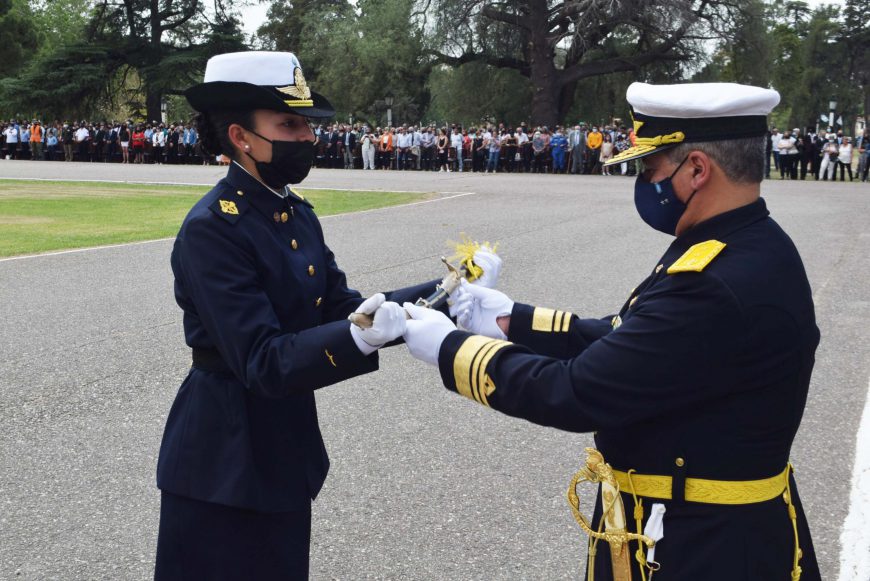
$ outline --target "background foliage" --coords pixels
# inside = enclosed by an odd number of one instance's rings
[[[201,78],[205,62],[214,53],[255,48],[296,51],[315,90],[330,97],[339,112],[338,120],[385,125],[389,108],[394,124],[426,122],[474,124],[487,121],[546,123],[604,122],[626,116],[625,88],[632,82],[732,81],[776,88],[784,98],[773,119],[779,126],[815,126],[833,98],[849,129],[856,116],[870,112],[870,0],[851,0],[835,5],[780,0],[676,1],[667,4],[635,0],[268,0],[269,19],[251,39],[242,34],[238,5],[221,0],[0,0],[0,115],[45,118],[159,118],[162,106],[170,119],[187,118],[191,112],[180,92]]]

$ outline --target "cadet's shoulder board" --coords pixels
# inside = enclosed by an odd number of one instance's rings
[[[313,205],[300,193],[298,191],[288,187],[287,190],[292,200],[303,203],[313,209]]]
[[[569,329],[572,313],[564,311],[555,310],[547,308],[536,307],[533,314],[532,323],[532,330],[540,332],[567,332]]]
[[[683,272],[702,272],[706,266],[716,258],[721,251],[725,248],[726,244],[715,240],[709,240],[694,245],[687,250],[684,254],[667,269],[667,274],[673,274]]]
[[[235,196],[223,195],[214,201],[209,207],[214,213],[232,224],[236,223],[247,208],[247,204],[243,202],[241,196]]]
[[[487,366],[497,352],[512,343],[477,335],[467,337],[456,353],[453,364],[454,376],[457,392],[466,397],[489,407],[488,398],[496,389],[494,382],[486,371]]]

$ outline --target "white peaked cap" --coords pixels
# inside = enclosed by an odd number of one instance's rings
[[[243,82],[261,86],[284,86],[293,84],[295,70],[301,66],[295,54],[289,52],[250,51],[244,52],[229,53],[215,56],[209,59],[207,63],[203,82]]]
[[[733,83],[697,83],[666,85],[657,85],[635,82],[627,88],[626,99],[636,112],[648,116],[690,119],[699,118],[744,116],[767,116],[780,101],[780,93],[771,89]]]
[[[612,157],[603,165],[611,165],[657,153],[684,143],[719,141],[761,137],[767,133],[767,116],[780,101],[780,95],[776,90],[732,83],[691,83],[671,85],[657,85],[635,82],[628,87],[626,97],[632,109],[634,145]]]

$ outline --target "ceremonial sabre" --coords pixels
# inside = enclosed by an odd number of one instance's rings
[[[597,542],[603,540],[609,543],[614,581],[631,581],[632,577],[630,548],[628,544],[630,540],[642,541],[648,548],[654,546],[655,541],[644,535],[628,532],[625,511],[617,481],[610,465],[605,462],[602,454],[594,448],[586,448],[587,458],[585,464],[572,478],[568,491],[568,501],[575,519],[586,534],[590,536],[589,553],[587,563],[588,573],[587,578],[592,581],[594,574],[594,561]],[[602,499],[602,519],[596,532],[580,511],[580,504],[576,489],[580,482],[600,483]]]
[[[447,300],[449,296],[460,284],[461,280],[467,273],[467,269],[463,266],[459,268],[452,265],[445,257],[441,257],[441,261],[447,266],[448,273],[436,287],[436,289],[432,294],[425,298],[419,298],[415,304],[422,307],[436,309],[442,306]],[[353,312],[347,317],[352,323],[363,329],[371,328],[373,324],[373,315]],[[411,318],[406,311],[406,318]]]
[[[463,278],[472,283],[484,274],[484,268],[474,262],[474,255],[479,249],[494,254],[498,247],[498,243],[491,246],[489,242],[479,243],[462,233],[460,242],[448,242],[448,245],[452,245],[455,252],[449,259],[459,261],[460,267],[453,266],[448,259],[442,256],[441,260],[447,267],[448,273],[436,287],[436,291],[427,297],[418,299],[415,304],[422,307],[436,309],[444,305],[450,295],[460,284]],[[353,312],[347,318],[355,325],[362,329],[372,328],[373,322],[373,315]],[[411,318],[406,311],[406,318]]]

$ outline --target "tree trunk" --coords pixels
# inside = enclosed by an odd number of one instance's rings
[[[529,77],[533,86],[532,105],[532,125],[544,125],[551,128],[556,124],[559,114],[559,82],[558,73],[554,63],[554,55],[547,38],[548,31],[547,10],[546,0],[534,0],[529,2],[529,42],[528,53],[530,73]]]
[[[150,10],[149,19],[150,23],[149,52],[149,66],[157,66],[162,60],[162,41],[163,23],[160,17],[160,4],[159,0],[150,0]],[[162,91],[155,89],[152,81],[147,75],[144,77],[146,96],[146,113],[149,121],[157,121],[158,123],[162,121],[161,109]]]
[[[566,121],[568,111],[573,104],[578,81],[571,81],[562,86],[559,92],[558,121]],[[574,123],[569,120],[567,123],[571,125]]]
[[[153,121],[162,122],[162,113],[161,109],[162,93],[158,90],[154,90],[146,79],[146,109],[147,121],[151,122]]]

